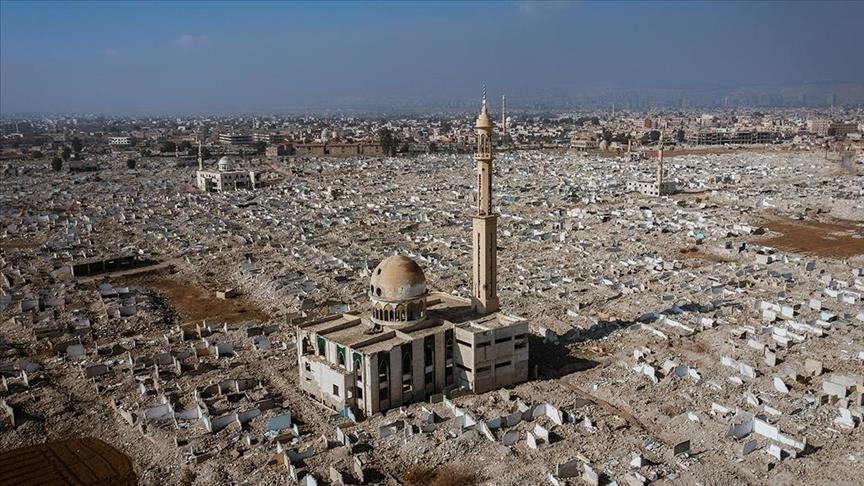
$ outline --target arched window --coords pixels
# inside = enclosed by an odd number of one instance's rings
[[[356,374],[357,378],[357,379],[362,381],[363,375],[363,369],[361,360],[359,358],[355,358],[354,362],[353,363],[353,369]]]
[[[398,304],[396,307],[396,320],[402,321],[406,321],[406,317],[405,306],[402,304]]]
[[[389,400],[389,356],[382,357],[379,353],[379,360],[378,370],[379,374],[378,378],[379,388],[379,400],[383,401],[385,400]]]
[[[409,344],[407,349],[403,350],[402,361],[402,369],[403,375],[410,375],[412,372],[412,361],[413,359],[411,350]]]
[[[407,306],[407,319],[408,321],[412,321],[416,320],[416,310],[417,306],[414,302],[410,302]]]
[[[384,313],[385,315],[384,320],[390,321],[394,320],[393,316],[394,312],[391,304],[387,304],[384,308]]]
[[[434,341],[432,342],[427,342],[424,347],[424,366],[432,366],[434,362]]]
[[[337,347],[337,364],[340,366],[345,367],[346,363],[345,353],[344,348],[338,347]]]

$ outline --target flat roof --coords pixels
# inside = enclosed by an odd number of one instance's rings
[[[370,333],[373,324],[367,316],[355,313],[334,314],[298,325],[302,330],[316,334],[328,340],[364,354],[372,354],[393,349],[394,347],[457,327],[473,332],[485,332],[496,328],[507,327],[525,320],[499,311],[486,315],[478,313],[473,307],[470,300],[440,292],[431,292],[427,298],[428,318],[422,322],[402,327],[393,327],[383,326],[380,332]]]

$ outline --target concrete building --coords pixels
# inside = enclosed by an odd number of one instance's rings
[[[262,141],[268,144],[280,144],[285,142],[287,137],[285,134],[279,133],[259,133],[257,132],[253,134],[252,138],[254,142],[258,142]]]
[[[108,138],[108,143],[110,146],[121,147],[129,146],[133,145],[134,141],[133,137],[127,136],[113,136]]]
[[[808,119],[806,123],[807,127],[807,131],[813,134],[824,136],[827,135],[828,131],[832,125],[832,121],[830,119],[822,118],[815,118],[813,119]]]
[[[409,403],[428,400],[430,396],[457,388],[479,393],[525,381],[528,377],[529,326],[527,320],[501,312],[497,295],[497,216],[493,212],[491,187],[493,123],[489,115],[484,91],[483,106],[476,123],[477,145],[474,157],[478,167],[478,208],[473,220],[473,292],[470,300],[439,292],[428,292],[424,272],[416,262],[404,256],[392,256],[379,263],[372,272],[368,289],[370,308],[369,312],[336,314],[297,325],[297,346],[301,389],[337,410],[349,408],[367,416]]]
[[[665,180],[663,149],[663,135],[661,134],[658,144],[658,158],[657,175],[655,181],[627,181],[627,192],[637,192],[651,196],[658,196],[672,194],[678,192],[676,182]]]
[[[284,142],[276,144],[272,144],[266,147],[265,152],[266,157],[273,157],[293,155],[294,151],[294,147],[293,143],[289,142]]]
[[[841,123],[840,122],[831,124],[829,130],[834,136],[842,138],[852,133],[857,133],[859,129],[858,124],[854,123]]]
[[[253,141],[252,135],[244,134],[228,133],[230,134],[219,134],[219,143],[226,145],[237,146],[245,146],[252,145]]]
[[[242,189],[255,189],[260,187],[260,181],[259,174],[253,171],[248,171],[237,169],[234,160],[229,157],[225,156],[220,159],[217,164],[217,171],[212,171],[204,170],[200,142],[199,144],[199,169],[196,173],[196,184],[199,189],[205,192],[221,192]]]
[[[575,134],[571,137],[570,150],[576,152],[583,152],[594,151],[599,149],[599,143],[594,140],[583,138],[578,138],[581,137],[577,134]]]
[[[295,146],[296,155],[301,156],[323,156],[327,154],[326,149],[326,145],[323,143],[300,143]]]
[[[315,142],[315,143],[296,144],[296,155],[315,156],[333,156],[337,157],[346,156],[384,156],[383,146],[379,143],[369,142],[340,143],[336,142],[321,143]]]

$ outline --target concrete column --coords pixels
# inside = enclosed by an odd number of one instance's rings
[[[401,346],[397,346],[390,350],[390,408],[395,408],[402,405],[402,365]]]
[[[443,332],[435,335],[435,355],[434,364],[435,370],[434,374],[435,380],[435,393],[437,393],[444,389],[446,377],[445,376],[446,359],[445,346],[445,337]]]

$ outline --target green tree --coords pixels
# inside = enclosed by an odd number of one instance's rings
[[[685,140],[685,133],[683,129],[678,129],[675,134],[675,138],[678,143],[683,143]]]
[[[72,141],[72,149],[76,156],[77,157],[81,152],[83,148],[83,144],[82,140],[78,137],[74,137]]]
[[[266,152],[266,146],[267,146],[266,142],[262,141],[258,141],[255,145],[257,155],[264,155]]]
[[[188,151],[191,147],[192,149],[192,144],[188,140],[184,140],[179,144],[178,149],[180,151]]]
[[[169,140],[164,142],[160,145],[160,152],[165,153],[175,152],[177,148],[175,142]]]
[[[378,138],[383,150],[385,155],[394,156],[396,155],[398,145],[398,141],[391,130],[387,127],[382,127],[378,132]]]
[[[126,164],[128,169],[132,170],[136,168],[137,163],[136,159],[130,158],[128,160],[127,158]]]
[[[191,147],[187,150],[186,149],[187,156],[193,157],[197,158],[198,150],[197,146]],[[202,157],[205,160],[211,158],[211,154],[210,150],[206,147],[202,147],[201,151]]]
[[[61,151],[61,156],[63,161],[67,161],[71,157],[72,151],[69,146],[64,145]]]
[[[63,169],[62,168],[63,164],[63,159],[57,156],[52,157],[51,165],[52,169],[56,172],[58,172]]]

